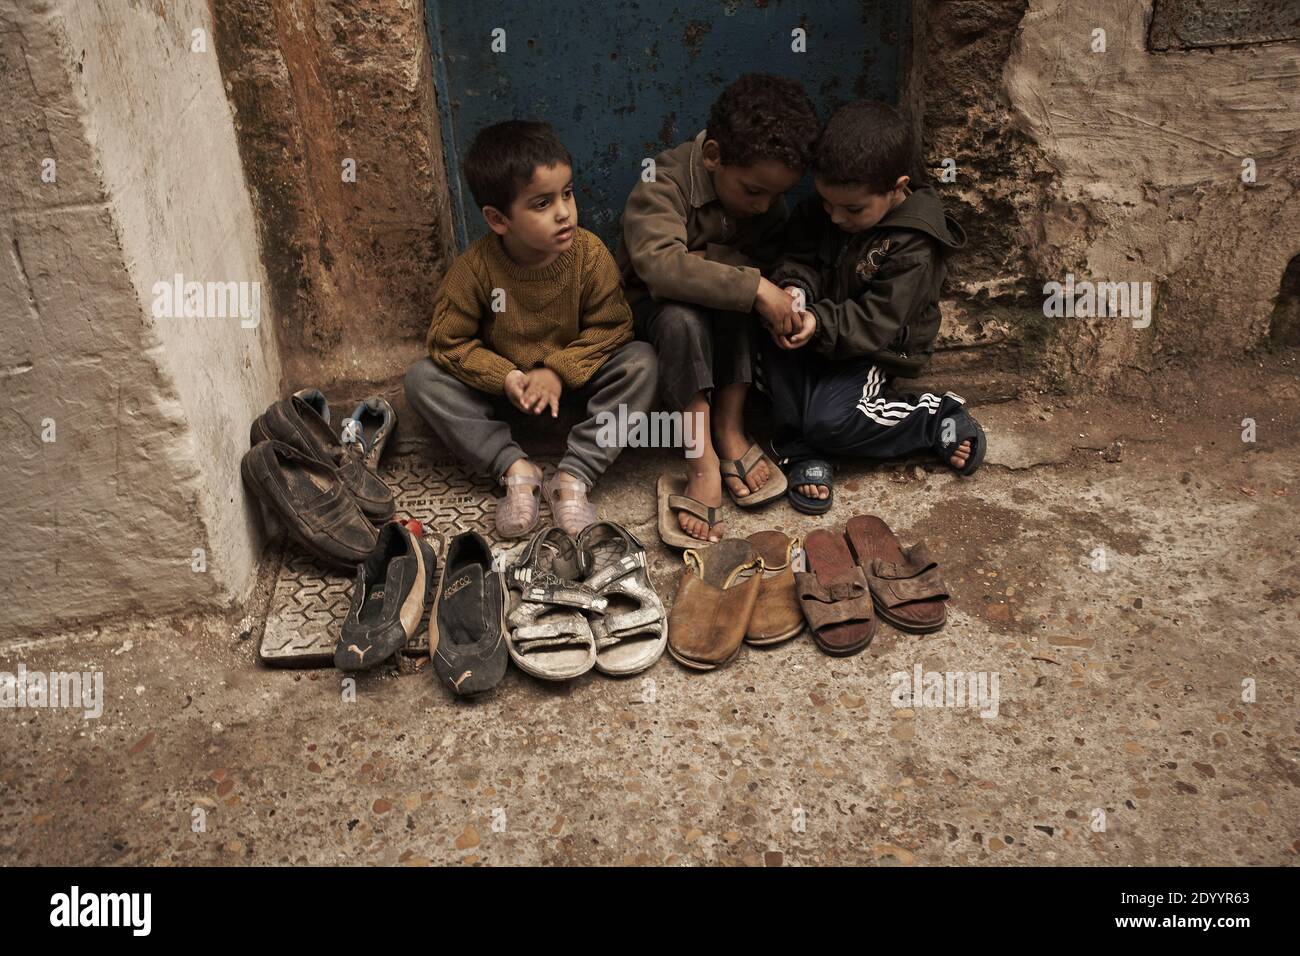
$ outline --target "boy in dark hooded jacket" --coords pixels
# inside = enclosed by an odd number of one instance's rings
[[[940,324],[938,298],[946,274],[945,253],[964,245],[964,231],[945,212],[932,187],[909,189],[912,148],[910,127],[896,111],[882,102],[858,101],[841,108],[830,120],[819,142],[814,169],[817,194],[804,200],[790,216],[785,252],[770,278],[795,299],[800,325],[793,334],[763,337],[763,370],[773,405],[773,451],[788,473],[790,502],[801,512],[819,514],[829,510],[832,500],[830,456],[887,459],[932,450],[962,475],[973,473],[984,457],[985,437],[958,395],[900,394],[889,390],[895,376],[915,377],[928,362]]]

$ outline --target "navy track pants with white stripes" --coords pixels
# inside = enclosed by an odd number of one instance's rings
[[[926,452],[941,453],[945,419],[963,414],[965,401],[951,392],[915,394],[886,391],[886,375],[869,359],[828,361],[804,349],[788,351],[778,348],[766,334],[762,334],[762,378],[773,404],[773,450],[779,458],[793,461],[822,457],[895,459]]]

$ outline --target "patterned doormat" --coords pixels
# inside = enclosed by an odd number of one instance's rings
[[[291,543],[286,543],[287,551],[275,585],[259,652],[264,663],[292,667],[332,667],[334,650],[348,608],[354,576],[326,569]],[[419,519],[428,534],[439,532],[448,540],[461,531],[474,530],[483,534],[498,553],[506,549],[495,534],[494,514],[495,506],[494,484],[488,479],[471,476],[452,458],[429,459],[416,455],[407,455],[385,461],[381,474],[395,493],[398,516]],[[427,654],[427,613],[406,653]]]

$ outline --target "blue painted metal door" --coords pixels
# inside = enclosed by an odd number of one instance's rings
[[[460,172],[460,158],[478,128],[507,119],[540,119],[554,126],[574,158],[580,222],[613,246],[625,198],[640,175],[642,160],[693,136],[706,125],[709,106],[724,87],[744,72],[769,72],[800,79],[824,120],[840,104],[862,96],[898,103],[909,16],[907,0],[585,0],[426,0],[454,214],[461,246],[486,230]],[[797,29],[804,30],[807,52],[793,52]],[[493,52],[493,39],[505,45],[504,52]]]

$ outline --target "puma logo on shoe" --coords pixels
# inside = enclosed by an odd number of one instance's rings
[[[367,653],[370,648],[368,647],[363,650],[354,644],[349,644],[347,649],[350,651],[356,652],[358,656],[358,663],[363,663],[365,654]]]
[[[467,670],[458,678],[453,682],[454,689],[459,692],[461,684],[467,679],[472,676],[473,672],[472,670]]]

